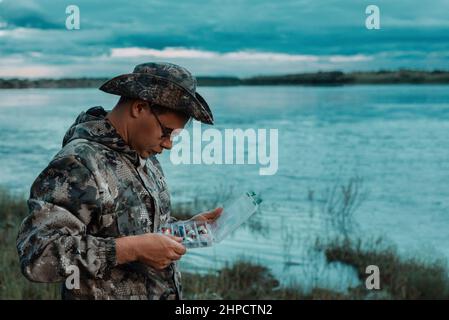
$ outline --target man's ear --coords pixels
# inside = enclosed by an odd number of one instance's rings
[[[131,108],[130,112],[132,117],[135,118],[139,117],[142,113],[143,112],[145,112],[145,110],[148,105],[148,103],[142,100],[136,99],[131,104],[130,108]]]

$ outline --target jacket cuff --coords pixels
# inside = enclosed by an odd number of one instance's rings
[[[101,262],[102,270],[101,274],[103,274],[103,277],[109,275],[112,268],[113,268],[118,265],[117,264],[116,255],[116,242],[114,238],[108,238],[104,239],[103,243],[98,249],[98,255]]]

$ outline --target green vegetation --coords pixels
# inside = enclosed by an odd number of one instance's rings
[[[216,272],[211,272],[205,275],[187,273],[183,275],[183,282],[185,289],[185,299],[288,299],[319,300],[333,299],[340,300],[393,299],[397,300],[412,299],[449,299],[449,286],[448,269],[443,259],[430,261],[415,257],[411,258],[401,258],[395,247],[387,244],[381,239],[352,241],[347,238],[342,238],[325,245],[318,245],[316,249],[324,251],[328,263],[343,263],[356,269],[360,282],[359,286],[352,288],[348,288],[347,292],[338,292],[324,288],[317,287],[306,293],[299,285],[291,285],[287,287],[279,287],[279,282],[273,276],[266,267],[244,261],[239,261]],[[380,282],[381,286],[379,290],[366,290],[365,282],[368,276],[365,268],[370,265],[377,265],[380,270]]]
[[[273,276],[266,267],[244,261],[239,261],[231,266],[226,266],[218,272],[213,272],[203,275],[192,273],[182,273],[183,281],[184,293],[185,299],[288,299],[301,299],[303,296],[300,290],[293,288],[279,288],[279,282]]]
[[[349,236],[322,244],[318,243],[315,249],[324,252],[329,263],[342,263],[353,267],[357,272],[361,285],[355,288],[349,288],[347,292],[343,293],[317,287],[306,293],[298,284],[285,287],[279,286],[279,282],[266,267],[247,261],[240,260],[217,271],[211,271],[205,274],[183,272],[184,298],[189,299],[449,299],[449,283],[447,267],[444,260],[429,261],[416,258],[404,258],[398,254],[394,247],[380,240],[349,240]],[[47,284],[31,283],[22,276],[15,246],[16,235],[20,223],[28,212],[24,195],[13,195],[4,189],[0,189],[0,269],[0,299],[59,299],[59,284]],[[381,290],[367,290],[364,285],[367,275],[365,271],[366,266],[375,264],[380,268]]]
[[[33,283],[27,280],[21,273],[15,242],[20,223],[28,213],[28,208],[23,196],[10,194],[6,189],[0,188],[0,287],[0,299],[60,299],[59,284],[51,284]]]
[[[369,84],[445,84],[449,83],[449,71],[436,70],[432,71],[425,71],[400,69],[392,72],[387,70],[344,73],[340,71],[305,73],[284,75],[258,76],[247,78],[211,76],[201,76],[197,77],[199,86],[229,86],[252,85],[342,85]],[[108,78],[73,78],[51,79],[39,79],[33,80],[27,79],[10,78],[6,79],[0,79],[0,89],[44,88],[99,88]]]
[[[388,244],[380,238],[366,241],[359,240],[355,241],[347,238],[337,240],[323,248],[328,262],[340,262],[351,266],[355,268],[362,285],[351,290],[351,295],[356,297],[365,298],[374,297],[385,299],[449,299],[449,281],[447,265],[444,259],[435,258],[431,260],[418,257],[403,257],[399,255],[395,246]],[[365,290],[366,270],[367,265],[375,265],[379,267],[381,288],[377,291]]]
[[[376,71],[358,72],[344,73],[339,71],[295,74],[279,76],[262,76],[245,79],[242,80],[242,84],[249,85],[345,85],[368,84],[438,84],[449,83],[449,72],[436,70],[431,72],[411,70],[400,70],[396,71]]]

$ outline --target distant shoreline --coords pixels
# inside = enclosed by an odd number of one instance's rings
[[[449,84],[449,71],[436,70],[432,71],[402,70],[394,71],[382,71],[352,72],[346,73],[338,71],[294,74],[284,75],[258,76],[246,78],[213,76],[197,76],[198,86],[216,86],[279,85],[301,85],[308,86],[331,85],[385,84]],[[7,79],[0,79],[0,89],[52,88],[97,88],[109,78],[73,78],[51,79],[29,79],[9,78]]]

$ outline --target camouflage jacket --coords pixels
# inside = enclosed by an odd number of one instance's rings
[[[181,276],[176,262],[163,270],[158,270],[138,262],[118,265],[116,261],[115,238],[158,231],[160,225],[170,220],[170,199],[163,173],[158,160],[153,156],[146,161],[127,145],[109,121],[105,119],[106,111],[101,107],[93,107],[79,115],[63,139],[63,147],[36,179],[32,185],[28,202],[29,214],[21,224],[17,240],[17,246],[22,272],[29,280],[39,282],[62,282],[62,298],[67,299],[182,299]],[[73,266],[79,267],[80,279],[79,289],[68,289],[65,284],[67,277],[73,273]]]

